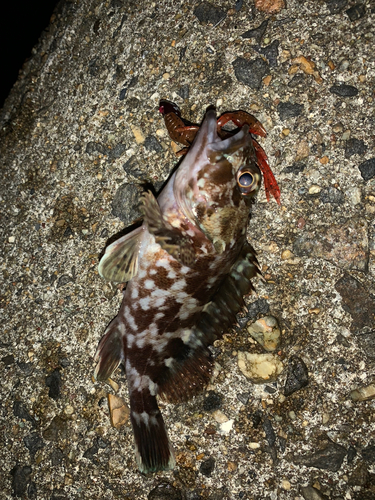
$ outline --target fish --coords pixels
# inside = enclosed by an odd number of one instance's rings
[[[133,429],[136,461],[139,469],[143,474],[175,468],[175,456],[158,403],[158,398],[173,403],[187,401],[204,390],[212,375],[213,361],[209,347],[236,323],[236,315],[245,305],[243,297],[253,290],[252,280],[259,272],[255,251],[247,240],[246,234],[252,202],[261,185],[262,177],[253,140],[247,124],[234,134],[224,139],[218,136],[216,110],[210,106],[189,150],[157,198],[148,190],[142,197],[143,224],[109,245],[100,261],[98,270],[101,276],[110,282],[127,283],[118,315],[109,324],[97,348],[94,378],[99,381],[107,381],[120,364],[124,364],[129,392],[131,425]]]

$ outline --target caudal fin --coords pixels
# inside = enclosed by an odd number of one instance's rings
[[[131,420],[133,428],[135,443],[136,460],[140,471],[145,474],[162,470],[174,469],[175,463],[175,459],[173,450],[169,440],[161,413],[157,405],[156,398],[148,393],[147,395],[136,391],[137,395],[135,403],[136,410],[134,409],[131,397]]]
[[[94,373],[94,378],[97,380],[106,380],[111,377],[112,374],[124,359],[123,339],[124,331],[124,326],[116,316],[108,326],[103,337],[100,341],[96,352],[95,359],[97,363]]]

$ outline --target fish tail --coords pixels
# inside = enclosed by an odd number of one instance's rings
[[[152,395],[148,392],[135,390],[131,396],[131,420],[134,434],[136,459],[140,472],[145,474],[156,471],[173,469],[175,465],[175,459],[173,449],[170,443],[161,413],[157,404],[156,397]]]
[[[125,326],[118,315],[111,322],[108,326],[102,338],[99,343],[95,356],[95,360],[97,363],[94,373],[94,378],[97,380],[106,380],[111,377],[113,373],[124,359],[123,337],[125,332]]]

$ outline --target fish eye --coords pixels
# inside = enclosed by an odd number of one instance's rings
[[[240,191],[243,196],[253,196],[258,190],[260,186],[261,180],[261,175],[259,170],[257,166],[245,165],[237,172],[237,184]]]
[[[249,187],[253,184],[254,180],[254,179],[253,175],[249,172],[244,172],[239,176],[238,181],[240,187],[248,188]]]

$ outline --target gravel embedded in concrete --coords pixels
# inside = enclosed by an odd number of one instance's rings
[[[287,1],[286,8],[272,15],[256,11],[253,2],[214,0],[207,2],[153,2],[77,0],[60,2],[49,25],[21,69],[18,80],[0,113],[0,155],[2,163],[0,237],[2,251],[0,368],[2,372],[0,425],[2,432],[0,490],[5,498],[78,499],[128,499],[167,498],[185,499],[244,498],[294,500],[302,497],[367,499],[375,496],[373,443],[375,362],[370,342],[374,323],[375,258],[374,39],[375,10],[372,0]],[[274,382],[255,385],[242,374],[237,364],[238,352],[264,354],[263,348],[238,328],[214,346],[215,366],[209,390],[221,396],[221,411],[231,424],[223,430],[203,406],[204,394],[185,404],[163,404],[163,414],[176,452],[177,470],[143,477],[136,469],[131,428],[127,421],[117,430],[111,424],[106,397],[115,389],[92,381],[93,359],[99,339],[120,305],[122,288],[102,281],[97,272],[98,258],[108,240],[139,216],[132,212],[140,183],[151,183],[158,191],[178,162],[164,128],[157,104],[162,97],[178,102],[185,118],[199,124],[208,105],[215,104],[219,112],[240,109],[253,113],[267,129],[268,137],[259,139],[281,189],[281,205],[267,203],[262,189],[253,207],[247,235],[256,250],[263,279],[254,280],[255,291],[238,321],[241,326],[266,314],[278,317],[282,341],[276,355],[286,365],[293,355],[303,360],[308,372],[308,385],[285,397],[286,369]],[[117,395],[127,401],[126,381],[120,368],[113,376],[119,387]],[[131,196],[121,197],[112,213],[116,195],[125,184]],[[200,22],[194,11],[202,3],[207,7]],[[304,465],[294,465],[295,457],[305,457]]]

